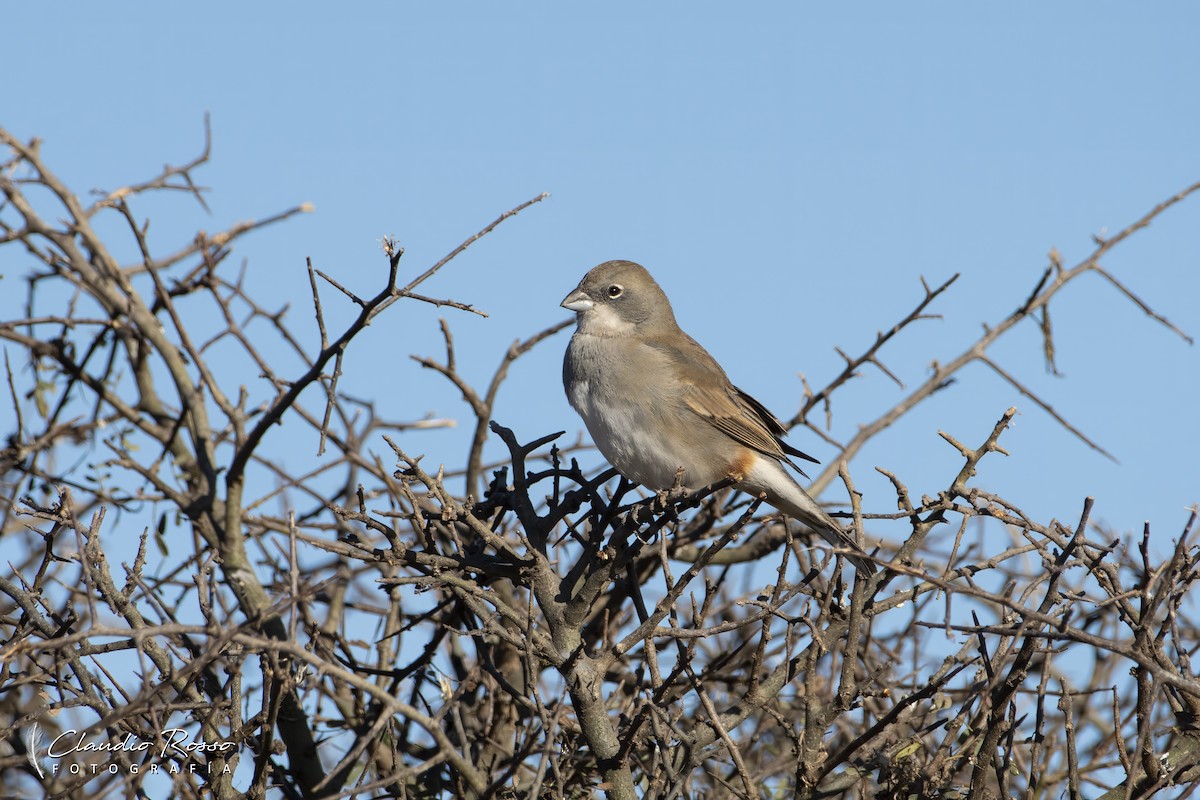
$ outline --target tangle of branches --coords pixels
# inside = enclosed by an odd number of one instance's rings
[[[8,566],[0,572],[1,783],[4,796],[549,798],[884,797],[1147,797],[1200,775],[1200,686],[1189,660],[1200,639],[1194,609],[1196,513],[1180,521],[1172,551],[1155,558],[1146,531],[1118,535],[1091,524],[1092,498],[1069,501],[1061,519],[1040,520],[975,481],[1001,455],[1013,408],[979,409],[995,426],[981,442],[941,433],[959,464],[940,484],[913,489],[887,470],[895,496],[864,499],[854,488],[854,458],[867,443],[979,361],[1090,446],[1101,448],[990,354],[992,345],[1022,323],[1037,325],[1053,366],[1052,302],[1092,272],[1160,323],[1181,333],[1101,265],[1102,258],[1200,186],[1165,200],[1071,267],[1055,256],[1007,317],[990,323],[874,420],[863,420],[810,490],[817,496],[839,481],[851,500],[846,518],[883,568],[866,580],[809,543],[808,532],[724,485],[647,496],[612,472],[583,470],[558,433],[524,442],[492,415],[511,363],[567,326],[568,320],[511,345],[486,386],[473,386],[457,369],[451,324],[442,322],[445,353],[416,358],[453,384],[471,409],[472,445],[455,470],[433,470],[410,450],[408,432],[445,421],[395,422],[339,389],[344,356],[378,315],[430,302],[457,314],[478,313],[471,299],[426,296],[421,286],[478,240],[545,196],[509,209],[407,282],[399,280],[403,248],[389,239],[370,293],[308,265],[313,314],[298,325],[249,290],[229,257],[239,239],[307,210],[302,206],[163,249],[151,245],[147,213],[162,194],[184,192],[205,204],[196,176],[210,154],[85,201],[43,161],[39,146],[0,129],[0,247],[8,264],[27,264],[25,316],[0,322],[11,420],[2,452],[0,523]],[[811,421],[868,365],[891,375],[884,357],[954,292],[955,277],[920,287],[870,345],[802,399],[789,423],[829,436]],[[281,457],[276,430],[314,442],[309,461]],[[484,463],[487,440],[508,451],[501,463]],[[286,373],[268,353],[281,350],[301,366]]]

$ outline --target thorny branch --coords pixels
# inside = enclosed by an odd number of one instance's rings
[[[916,304],[801,404],[790,424],[807,426],[819,406],[829,421],[837,391],[869,364],[904,392],[889,410],[864,424],[812,486],[819,493],[838,475],[848,491],[855,535],[892,542],[874,555],[888,567],[869,580],[835,571],[802,531],[724,485],[647,496],[607,471],[585,472],[558,433],[526,439],[492,418],[511,363],[570,324],[568,320],[509,345],[486,386],[474,387],[458,370],[450,320],[441,321],[445,356],[413,356],[452,384],[469,407],[473,436],[453,472],[413,454],[410,429],[449,426],[450,420],[386,421],[375,412],[388,398],[354,399],[341,390],[369,323],[401,299],[479,314],[466,287],[454,301],[415,291],[465,249],[545,194],[510,209],[401,286],[399,242],[384,240],[386,263],[372,292],[307,264],[314,319],[300,330],[255,298],[228,258],[240,238],[309,207],[205,235],[160,254],[142,213],[159,191],[184,191],[204,204],[194,173],[209,160],[208,126],[201,156],[83,204],[42,160],[40,147],[0,131],[0,239],[32,263],[24,317],[0,323],[14,424],[5,444],[2,518],[12,573],[0,577],[5,747],[0,753],[5,785],[50,796],[319,797],[612,797],[1051,796],[1145,797],[1200,774],[1200,682],[1192,672],[1196,508],[1180,526],[1172,553],[1156,557],[1146,532],[1132,538],[1105,531],[1090,520],[1104,499],[1063,500],[1074,524],[1031,518],[1016,501],[978,483],[998,455],[1028,459],[1001,442],[1016,409],[976,409],[980,418],[999,418],[981,443],[939,432],[961,461],[941,485],[914,491],[884,467],[895,496],[863,498],[855,488],[856,456],[872,438],[980,361],[1099,453],[1105,451],[1018,378],[1026,364],[1001,364],[989,348],[1026,318],[1039,327],[1046,366],[1056,368],[1049,305],[1080,276],[1095,272],[1152,319],[1192,341],[1122,282],[1107,261],[1115,247],[1200,186],[1168,199],[1067,270],[1056,252],[1032,289],[1013,293],[1014,311],[911,388],[883,359],[954,290],[954,277],[923,290]],[[92,742],[150,742],[150,749],[49,753],[48,744],[70,730]],[[277,429],[320,441],[311,462],[282,457]],[[101,237],[97,219],[120,221],[126,242]],[[172,747],[165,732],[175,727],[206,748]],[[351,310],[344,326],[333,325],[335,303]],[[288,352],[299,366],[289,371],[273,353]]]

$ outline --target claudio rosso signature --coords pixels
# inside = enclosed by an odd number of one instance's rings
[[[117,772],[120,765],[72,762],[64,764],[62,760],[78,754],[89,756],[104,754],[144,754],[165,760],[170,756],[218,755],[230,755],[236,748],[235,742],[194,740],[190,732],[182,728],[169,728],[161,731],[155,741],[144,741],[131,733],[120,739],[89,739],[86,732],[70,729],[53,738],[44,749],[40,746],[44,735],[35,723],[27,738],[27,750],[30,761],[41,776],[45,777],[41,764],[41,758],[56,759],[49,769],[53,773],[67,772],[71,774]],[[229,764],[198,763],[191,761],[181,766],[172,760],[164,764],[129,765],[134,773],[140,769],[155,772],[161,771],[173,774],[183,771],[191,773],[201,772],[217,774],[218,770],[224,773],[231,772]]]

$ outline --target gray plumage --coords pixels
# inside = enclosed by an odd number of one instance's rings
[[[812,527],[867,575],[876,568],[867,555],[788,473],[785,463],[800,471],[789,455],[815,462],[813,458],[781,441],[786,428],[763,405],[733,385],[717,362],[701,345],[679,328],[668,298],[647,270],[631,261],[608,261],[590,270],[561,304],[577,313],[577,328],[565,353],[563,381],[570,403],[582,417],[597,447],[613,466],[630,479],[658,491],[675,484],[677,469],[683,467],[683,485],[693,489],[732,477],[736,487],[756,496],[761,493],[778,510]]]

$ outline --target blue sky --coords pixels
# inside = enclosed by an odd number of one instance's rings
[[[438,315],[452,322],[463,371],[482,384],[509,344],[566,316],[557,304],[589,266],[614,257],[647,264],[671,296],[682,325],[717,356],[736,383],[785,416],[799,403],[798,372],[820,386],[841,368],[834,347],[857,353],[920,298],[919,281],[964,275],[936,309],[945,319],[925,322],[885,350],[884,360],[910,387],[923,380],[929,361],[950,359],[1025,299],[1054,246],[1071,265],[1089,253],[1092,233],[1118,230],[1200,177],[1197,6],[1062,2],[1052,4],[761,4],[746,12],[711,3],[605,4],[603,11],[564,4],[267,4],[141,5],[126,14],[107,6],[20,5],[8,11],[7,61],[26,67],[6,87],[0,118],[19,137],[41,136],[47,161],[77,189],[114,188],[190,158],[200,149],[203,113],[212,113],[214,161],[202,171],[211,217],[178,197],[152,209],[152,241],[167,250],[200,227],[210,231],[310,200],[317,211],[242,242],[251,288],[292,307],[292,324],[314,343],[304,259],[366,294],[384,280],[379,237],[394,234],[407,249],[405,264],[415,275],[499,213],[545,190],[553,195],[475,246],[424,288],[486,309],[488,320],[412,304],[396,306],[355,343],[346,362],[345,391],[370,398],[391,418],[468,417],[453,390],[408,360],[408,353],[439,355]],[[1116,465],[1093,453],[984,369],[976,368],[866,449],[852,466],[868,510],[891,511],[895,497],[873,467],[894,469],[919,496],[945,487],[959,460],[936,431],[978,444],[1010,404],[1023,412],[1003,442],[1013,455],[986,461],[977,482],[1016,501],[1038,519],[1075,518],[1086,494],[1098,497],[1094,517],[1124,531],[1152,519],[1156,537],[1169,542],[1200,497],[1196,403],[1200,352],[1152,322],[1099,280],[1087,278],[1052,306],[1062,379],[1046,375],[1032,324],[1003,341],[992,354],[1119,459]],[[1178,326],[1200,335],[1200,197],[1174,209],[1115,253],[1105,265]],[[583,427],[562,396],[558,370],[567,334],[559,334],[514,368],[496,416],[525,439]],[[843,439],[902,397],[892,382],[870,370],[837,398],[832,436]],[[468,432],[415,432],[402,443],[433,461],[462,462]],[[14,247],[0,252],[6,283],[27,270]],[[801,431],[794,443],[827,461],[834,451]],[[313,442],[273,442],[312,459]],[[0,311],[16,315],[8,292]]]
[[[910,388],[1024,301],[1055,247],[1070,266],[1090,253],[1092,233],[1117,231],[1200,177],[1199,5],[1182,3],[1133,4],[1074,0],[1040,4],[910,3],[790,4],[604,3],[603,9],[551,3],[133,4],[17,4],[5,11],[6,80],[0,122],[19,137],[42,137],[44,159],[79,191],[125,185],[198,153],[206,111],[213,121],[213,160],[201,172],[211,216],[180,196],[134,208],[152,217],[151,243],[168,251],[195,234],[311,201],[317,211],[241,241],[250,290],[270,305],[291,304],[291,325],[316,346],[304,259],[363,294],[376,292],[387,273],[378,240],[393,234],[407,250],[403,269],[414,276],[503,211],[546,190],[552,196],[475,245],[424,287],[426,293],[472,303],[491,315],[486,319],[412,303],[396,305],[352,345],[341,389],[373,400],[387,418],[469,417],[453,388],[407,358],[442,353],[437,317],[450,320],[462,371],[480,386],[511,343],[568,316],[557,304],[590,266],[613,257],[638,260],[650,268],[673,300],[680,323],[721,361],[734,381],[783,416],[800,404],[799,372],[820,387],[842,368],[834,347],[857,354],[921,298],[919,275],[936,284],[961,271],[962,277],[932,310],[945,316],[913,327],[884,351],[883,360]],[[1094,453],[988,371],[976,366],[865,449],[850,466],[868,511],[894,511],[894,492],[873,467],[894,470],[918,496],[946,488],[961,464],[937,430],[978,445],[1009,405],[1023,412],[1002,442],[1012,455],[986,459],[975,482],[1018,503],[1036,519],[1076,521],[1085,495],[1097,497],[1093,518],[1125,533],[1151,519],[1159,553],[1167,548],[1200,496],[1199,350],[1154,323],[1100,280],[1088,277],[1052,305],[1061,378],[1045,374],[1037,329],[1028,323],[1001,342],[991,354],[1119,459],[1116,464]],[[1106,267],[1184,331],[1200,336],[1200,196],[1166,214],[1105,260]],[[560,390],[564,333],[542,345],[513,368],[495,416],[524,439],[583,428]],[[844,440],[903,396],[890,380],[870,369],[837,396],[831,436]],[[462,464],[470,426],[406,434],[399,443],[432,463]],[[0,317],[21,315],[18,279],[30,266],[15,247],[0,248]],[[265,446],[303,471],[316,462],[317,439],[274,431]],[[791,441],[828,463],[835,451],[802,430]],[[354,311],[325,291],[331,328]],[[12,429],[11,410],[0,402],[0,433]],[[824,499],[845,499],[838,485]]]

